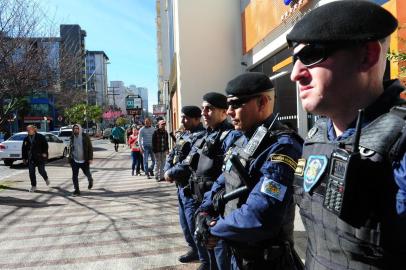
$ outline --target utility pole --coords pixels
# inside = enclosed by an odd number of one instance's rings
[[[114,112],[116,109],[115,96],[118,95],[120,95],[115,93],[115,89],[119,89],[121,87],[110,86],[112,87],[108,87],[108,91],[107,95],[110,96],[110,95],[113,96],[113,102]],[[113,90],[110,90],[111,89]]]

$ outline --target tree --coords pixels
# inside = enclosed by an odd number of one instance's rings
[[[65,118],[68,123],[73,124],[78,123],[82,125],[87,121],[92,121],[96,122],[100,121],[100,120],[102,116],[102,110],[100,106],[94,105],[89,105],[82,103],[83,104],[78,104],[70,108],[66,109],[65,108],[64,114]]]
[[[399,51],[397,52],[392,51],[387,54],[388,59],[392,62],[394,62],[398,63],[399,67],[399,79],[405,86],[406,84],[406,53],[404,50],[406,47],[406,40],[405,40],[401,38],[399,41]],[[405,22],[398,27],[398,31],[405,31],[406,26]],[[406,91],[403,91],[401,95],[405,100],[406,98]]]
[[[128,123],[127,119],[123,117],[120,117],[116,119],[116,125],[119,126],[124,126]]]
[[[60,89],[63,81],[73,77],[77,69],[78,63],[82,56],[63,53],[66,48],[60,45],[60,39],[54,36],[52,30],[54,26],[48,18],[36,0],[0,0],[0,129],[15,111],[19,111],[19,118],[21,118],[22,109],[26,110],[28,105],[26,97],[45,92],[57,95],[57,107],[61,108],[70,106],[84,100],[84,91],[75,91],[78,89],[70,89],[62,93]],[[63,75],[60,69],[63,68]]]

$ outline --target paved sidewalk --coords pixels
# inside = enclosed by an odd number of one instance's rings
[[[139,269],[196,269],[198,264],[180,264],[176,258],[187,250],[185,242],[178,223],[176,190],[173,184],[158,183],[143,176],[131,176],[129,149],[120,147],[118,154],[114,152],[112,145],[106,141],[95,142],[95,163],[90,167],[95,180],[93,190],[87,191],[87,181],[80,171],[80,181],[82,196],[73,198],[70,194],[73,190],[70,167],[65,160],[58,160],[47,164],[46,168],[51,181],[51,188],[46,187],[45,183],[39,175],[37,193],[28,193],[29,184],[28,171],[20,168],[24,172],[7,177],[0,181],[0,269]],[[300,221],[297,217],[297,227],[299,231],[294,233],[297,239],[303,239]],[[303,246],[302,240],[296,246]]]
[[[111,144],[102,142],[96,145],[95,161],[91,168],[95,182],[92,191],[87,191],[87,181],[80,172],[81,197],[70,196],[73,186],[71,180],[71,169],[64,159],[49,163],[46,167],[51,181],[51,188],[47,188],[43,180],[39,176],[37,193],[28,193],[29,184],[28,171],[3,179],[0,183],[0,240],[0,269],[18,269],[22,268],[39,269],[196,269],[197,264],[180,264],[176,258],[187,250],[178,222],[177,211],[176,191],[173,185],[165,183],[157,183],[142,176],[130,176],[130,158],[128,150],[120,147],[119,153],[113,152]]]

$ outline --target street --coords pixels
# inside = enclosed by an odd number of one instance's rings
[[[176,258],[187,250],[178,222],[176,190],[174,185],[150,180],[143,176],[131,176],[129,149],[120,146],[119,153],[114,152],[112,144],[104,140],[94,141],[95,158],[91,168],[94,179],[93,190],[87,191],[87,181],[80,171],[80,181],[82,196],[73,198],[70,194],[73,190],[70,167],[65,160],[56,160],[48,163],[46,167],[51,184],[49,189],[39,175],[37,179],[38,192],[32,193],[26,192],[29,187],[28,170],[20,165],[10,168],[0,165],[0,240],[2,244],[0,248],[0,269],[18,269],[22,268],[37,269],[196,269],[198,264],[181,264]],[[297,214],[295,223],[298,252],[303,258],[303,228]]]

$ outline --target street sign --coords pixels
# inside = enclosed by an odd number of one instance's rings
[[[166,113],[166,105],[164,104],[157,104],[153,105],[153,114],[156,115],[165,115]]]
[[[60,123],[63,119],[63,118],[60,114],[57,119]]]
[[[142,109],[142,98],[139,96],[127,96],[126,99],[126,109]]]
[[[140,109],[127,109],[127,114],[130,115],[141,115],[141,111],[143,110]]]

